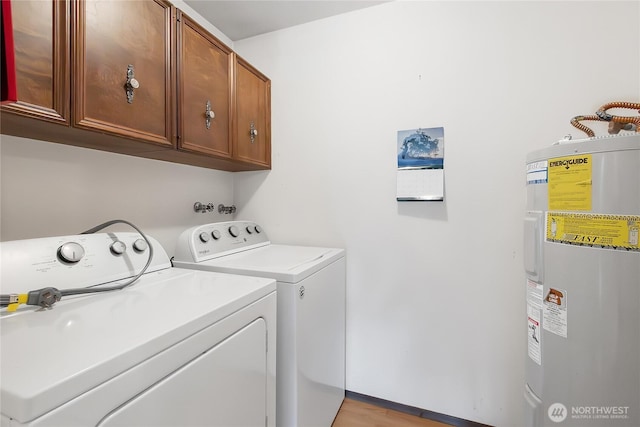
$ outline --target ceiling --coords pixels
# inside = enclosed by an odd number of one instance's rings
[[[390,0],[379,1],[357,0],[346,1],[330,0],[277,0],[183,0],[187,4],[211,23],[233,41],[234,41],[286,28],[320,19],[384,3]]]

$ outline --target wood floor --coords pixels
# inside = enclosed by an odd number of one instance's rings
[[[333,424],[332,427],[450,427],[449,425],[396,411],[383,408],[370,404],[346,398],[343,403]]]

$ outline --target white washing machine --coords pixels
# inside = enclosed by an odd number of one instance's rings
[[[173,266],[249,276],[268,277],[277,280],[278,309],[277,320],[277,424],[281,427],[330,427],[342,403],[345,393],[345,253],[343,249],[272,244],[260,226],[249,221],[232,221],[204,225],[188,229],[179,236]]]
[[[27,305],[5,307],[0,312],[1,350],[0,425],[7,426],[275,426],[276,285],[275,280],[173,268],[163,248],[152,237],[143,242],[139,233],[102,233],[4,242],[0,243],[2,261],[1,294],[28,294],[31,290],[47,287],[62,289],[106,286],[122,283],[142,270],[153,250],[152,262],[139,280],[125,289],[89,295],[66,296],[49,308]]]

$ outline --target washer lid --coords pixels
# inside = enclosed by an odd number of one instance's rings
[[[345,256],[345,249],[270,244],[265,246],[226,256],[197,263],[176,263],[178,266],[236,274],[267,277],[273,278],[280,282],[297,283],[312,274],[332,263],[337,259]]]
[[[137,284],[123,290],[90,296],[67,297],[48,310],[20,310],[12,314],[3,311],[0,321],[1,353],[1,388],[2,414],[24,424],[88,391],[193,334],[274,291],[276,287],[275,280],[171,268],[144,275]]]

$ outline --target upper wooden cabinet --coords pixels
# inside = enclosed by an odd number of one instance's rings
[[[240,161],[259,166],[266,169],[271,167],[271,150],[270,101],[271,83],[269,79],[239,56],[235,55],[235,116],[233,138],[233,157]]]
[[[171,147],[174,142],[174,105],[172,85],[174,81],[172,61],[173,28],[172,21],[175,11],[171,4],[163,0],[131,1],[88,0],[75,2],[74,55],[72,80],[73,84],[73,123],[75,127],[94,130]]]
[[[165,0],[21,0],[12,2],[18,101],[1,107],[1,132],[7,134],[228,171],[261,170],[271,168],[270,125],[270,81],[216,38]]]
[[[59,0],[21,0],[11,2],[16,70],[16,78],[18,102],[3,106],[1,110],[24,116],[61,124],[69,125],[69,47],[69,5],[67,1]]]
[[[178,11],[177,19],[178,49],[178,59],[177,63],[178,81],[178,149],[224,158],[231,158],[231,143],[230,134],[232,113],[231,108],[231,78],[233,69],[232,50],[218,40],[187,16]]]

